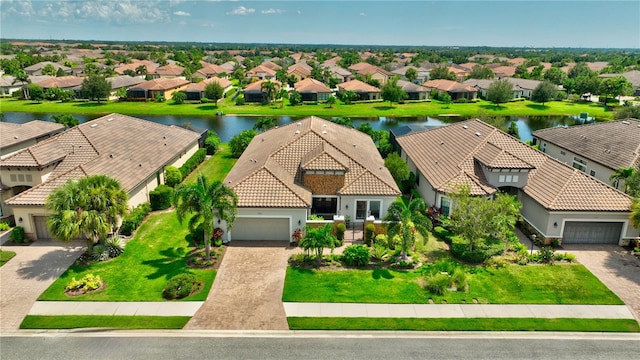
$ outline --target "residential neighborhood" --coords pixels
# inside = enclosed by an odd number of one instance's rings
[[[622,53],[588,56],[572,52],[560,59],[556,53],[477,49],[258,47],[182,47],[168,44],[88,43],[13,41],[2,44],[0,88],[0,233],[2,256],[0,291],[2,332],[92,328],[238,331],[507,331],[640,333],[640,129],[638,67]],[[224,139],[214,129],[240,129]],[[163,123],[152,116],[170,117],[173,123]]]

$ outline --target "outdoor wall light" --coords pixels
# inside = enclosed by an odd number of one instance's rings
[[[219,219],[217,221],[219,225],[221,223],[221,219]]]
[[[21,217],[19,217],[18,222],[21,223],[23,222],[23,218]]]
[[[298,220],[298,224],[300,227],[301,223],[301,220]]]
[[[345,209],[349,210],[347,209],[349,208],[348,204],[345,204]]]
[[[557,222],[554,222],[553,226],[556,227],[558,226]]]

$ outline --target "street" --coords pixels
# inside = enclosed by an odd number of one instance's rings
[[[197,359],[333,359],[506,359],[606,359],[610,360],[635,358],[640,350],[640,338],[639,334],[567,333],[453,333],[388,332],[249,332],[172,332],[168,331],[154,332],[55,332],[19,332],[3,335],[0,341],[0,358],[16,360],[23,359],[73,360],[78,359]]]

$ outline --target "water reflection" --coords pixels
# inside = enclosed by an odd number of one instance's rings
[[[228,141],[235,135],[244,130],[252,128],[255,120],[262,116],[240,115],[187,116],[167,115],[160,116],[144,115],[133,115],[139,118],[167,125],[182,125],[189,124],[198,128],[215,130],[223,141]],[[440,126],[466,119],[470,117],[444,117],[440,118],[428,116],[400,117],[350,117],[355,127],[363,123],[368,123],[375,129],[391,130],[408,124],[422,126]],[[550,127],[575,125],[586,121],[575,117],[567,116],[508,116],[500,119],[508,127],[514,120],[523,141],[532,140],[531,132],[537,130]],[[50,121],[53,113],[38,113],[8,112],[2,114],[2,121],[17,123],[25,123],[36,119]],[[302,118],[291,116],[277,116],[279,125],[284,125]],[[82,123],[100,117],[100,114],[88,115],[73,115]],[[594,119],[586,119],[587,122]]]

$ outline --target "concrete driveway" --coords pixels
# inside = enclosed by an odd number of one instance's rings
[[[3,250],[16,252],[16,256],[0,268],[0,330],[13,330],[18,329],[20,324],[42,292],[48,288],[84,251],[84,242],[80,241],[69,244],[63,244],[59,242],[47,241],[38,241],[29,246],[2,246]]]
[[[563,249],[576,255],[578,261],[586,267],[631,308],[637,320],[640,321],[640,259],[630,254],[622,247],[615,245],[563,245]]]
[[[282,296],[288,258],[300,249],[289,247],[288,242],[261,242],[235,241],[228,247],[207,300],[187,324],[184,329],[252,330],[288,330],[288,325],[282,301]]]

